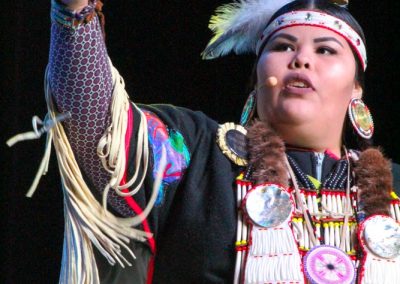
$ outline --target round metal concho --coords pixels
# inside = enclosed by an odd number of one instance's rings
[[[349,256],[341,250],[335,247],[329,246],[317,246],[312,249],[305,255],[303,264],[304,264],[305,273],[309,281],[314,284],[335,284],[339,283],[344,284],[349,284],[354,283],[356,274],[354,265]]]
[[[400,255],[400,227],[395,220],[386,216],[379,215],[368,218],[363,225],[364,229],[363,234],[364,240],[367,246],[371,251],[373,253],[380,257],[390,259],[394,258]]]
[[[269,228],[278,226],[289,219],[293,209],[293,205],[288,192],[286,192],[285,188],[276,184],[265,184],[256,187],[248,192],[245,198],[244,208],[247,215],[252,223],[260,227]]]

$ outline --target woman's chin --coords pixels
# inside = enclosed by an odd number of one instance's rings
[[[276,111],[274,116],[280,120],[287,123],[296,124],[294,125],[300,124],[309,123],[316,120],[319,115],[320,111],[319,109],[319,111],[313,107],[296,104],[287,104],[281,108]]]

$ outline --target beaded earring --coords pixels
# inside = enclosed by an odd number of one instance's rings
[[[242,126],[246,126],[253,117],[255,112],[256,104],[256,90],[253,90],[247,99],[241,114],[240,123]]]
[[[354,129],[362,138],[369,139],[372,137],[374,130],[374,125],[373,121],[372,116],[368,108],[361,99],[353,98],[350,102],[348,108],[348,114]]]

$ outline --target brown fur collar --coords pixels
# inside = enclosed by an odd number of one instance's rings
[[[361,152],[358,161],[354,162],[354,166],[353,170],[356,177],[355,184],[358,188],[358,193],[360,204],[367,216],[375,214],[380,214],[389,215],[391,197],[390,193],[392,189],[393,180],[390,161],[385,158],[379,149],[371,148]],[[285,147],[284,143],[274,130],[265,123],[258,120],[254,120],[247,130],[249,157],[249,164],[253,167],[252,180],[253,183],[258,184],[265,182],[271,182],[280,184],[287,187],[289,184],[287,170],[284,158],[285,152]]]
[[[253,183],[258,184],[265,182],[270,182],[280,184],[284,186],[288,186],[288,177],[287,170],[284,158],[285,154],[285,146],[281,138],[277,135],[275,131],[267,125],[259,120],[255,120],[248,129],[247,135],[248,139],[249,160],[249,164],[253,167],[252,180]]]
[[[371,148],[361,152],[359,159],[355,164],[354,171],[356,179],[355,185],[358,187],[358,196],[362,206],[367,216],[377,214],[390,215],[390,205],[391,197],[390,193],[393,187],[393,178],[391,168],[391,162],[385,158],[379,149]]]

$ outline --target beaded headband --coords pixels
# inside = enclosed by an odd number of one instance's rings
[[[217,8],[210,20],[209,28],[213,31],[214,35],[202,53],[202,59],[214,59],[218,57],[224,56],[232,52],[237,54],[252,53],[258,54],[263,46],[272,34],[283,28],[298,25],[302,25],[315,26],[331,30],[344,37],[357,55],[364,71],[367,65],[366,47],[359,34],[344,21],[336,17],[320,11],[313,11],[301,10],[290,12],[280,16],[266,27],[266,24],[279,9],[288,4],[294,2],[294,0],[236,0],[232,3],[223,5]],[[344,9],[348,6],[348,0],[325,0]]]
[[[305,10],[300,10],[298,11],[293,11],[280,16],[267,26],[257,44],[256,49],[256,54],[259,55],[266,43],[271,37],[275,33],[285,28],[296,26],[311,26],[323,28],[330,30],[342,36],[350,45],[356,53],[362,65],[363,70],[365,71],[367,64],[366,48],[359,34],[345,22],[338,18],[319,11]]]

